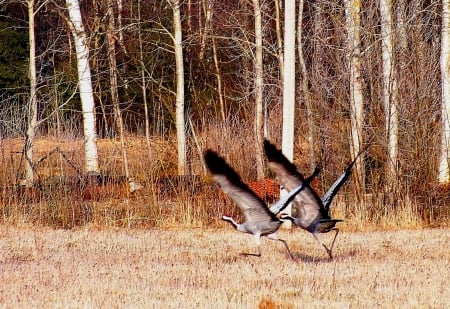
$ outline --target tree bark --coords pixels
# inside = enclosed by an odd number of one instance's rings
[[[314,137],[315,129],[314,131],[315,126],[313,116],[313,110],[311,98],[311,94],[308,86],[309,82],[309,76],[303,54],[302,33],[303,12],[304,0],[299,0],[299,8],[297,30],[297,36],[298,54],[300,67],[302,78],[301,85],[307,113],[308,129],[309,160],[311,170],[314,169],[316,164],[314,148],[315,141]]]
[[[450,154],[450,0],[442,0],[442,15],[441,52],[440,61],[442,85],[442,106],[441,111],[442,129],[440,158],[439,162],[438,179],[439,183],[448,183],[450,180],[450,170],[449,166]]]
[[[294,131],[295,109],[295,39],[295,1],[285,1],[284,38],[284,64],[283,95],[283,112],[282,135],[282,152],[291,162],[293,161],[294,147]],[[288,213],[291,214],[291,204],[284,210]],[[291,223],[286,221],[284,225],[287,229],[291,227]],[[282,190],[282,195],[286,194],[285,190]]]
[[[277,43],[278,59],[280,74],[280,80],[283,81],[284,79],[284,63],[283,42],[282,36],[281,17],[281,0],[274,0],[276,18],[275,21],[276,31]]]
[[[183,58],[182,35],[182,30],[180,8],[180,0],[170,0],[173,11],[174,35],[174,45],[176,68],[177,91],[176,92],[176,125],[177,139],[178,161],[178,175],[185,175],[187,171],[186,170],[186,131],[184,93],[184,69]]]
[[[212,33],[211,38],[212,48],[214,65],[217,83],[217,91],[218,95],[220,112],[223,123],[226,119],[226,112],[224,96],[223,84],[222,75],[220,67],[217,49],[217,44],[215,36]],[[208,23],[213,23],[213,0],[207,0],[211,1],[208,5],[207,13],[209,11],[209,16],[207,19]],[[211,31],[211,27],[209,25],[208,29]],[[206,14],[208,17],[208,13]]]
[[[123,162],[125,173],[130,193],[142,188],[143,187],[135,183],[130,174],[128,158],[126,148],[125,136],[122,114],[120,109],[118,89],[117,76],[116,51],[115,46],[116,42],[116,38],[115,34],[116,30],[115,23],[115,19],[112,0],[108,0],[108,4],[107,15],[109,19],[108,22],[107,36],[108,48],[108,58],[109,62],[110,84],[111,100],[113,107],[116,127],[119,135]]]
[[[142,0],[138,0],[137,7],[138,13],[137,11],[138,17],[138,29],[139,51],[139,60],[141,80],[141,87],[143,99],[145,124],[145,132],[147,148],[148,157],[150,163],[152,160],[152,151],[150,139],[150,127],[149,112],[147,96],[147,84],[145,76],[145,71],[144,54],[142,36],[141,21],[142,23],[141,16],[141,4]]]
[[[351,147],[351,155],[353,161],[361,150],[363,141],[362,138],[364,117],[363,86],[363,82],[361,74],[361,53],[360,48],[361,44],[360,31],[360,26],[361,22],[360,18],[361,2],[360,0],[345,0],[346,24],[348,39],[348,52],[347,56],[349,65],[350,75],[349,81],[350,85],[350,105],[351,139],[350,143]],[[362,156],[361,156],[356,160],[355,167],[356,177],[360,188],[363,190],[365,186],[365,174]]]
[[[255,36],[255,60],[254,64],[255,70],[255,121],[255,128],[254,128],[256,140],[256,161],[257,179],[259,180],[264,178],[263,151],[264,116],[263,99],[263,59],[262,36],[262,18],[259,0],[253,0]]]
[[[29,70],[30,92],[28,114],[28,124],[24,149],[25,151],[25,179],[20,183],[27,187],[32,187],[34,184],[33,147],[35,135],[35,131],[37,126],[37,83],[36,74],[35,45],[34,17],[35,15],[34,8],[35,0],[27,0],[28,17],[29,25]]]
[[[398,180],[397,179],[398,169],[397,171],[398,159],[398,92],[395,66],[394,49],[393,43],[394,41],[392,13],[392,0],[380,0],[381,35],[382,51],[383,83],[383,95],[385,118],[385,130],[387,138],[387,149],[388,155],[386,175],[386,183],[388,192],[396,190]]]

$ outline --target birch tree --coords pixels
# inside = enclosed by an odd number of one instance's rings
[[[283,94],[283,113],[282,136],[282,151],[287,158],[292,161],[293,160],[294,134],[294,122],[295,100],[295,22],[295,1],[285,1],[284,38],[284,65]]]
[[[263,98],[263,57],[262,34],[262,18],[259,0],[253,0],[255,36],[255,58],[254,62],[255,74],[255,114],[255,124],[254,131],[256,139],[256,161],[257,179],[264,179],[263,150],[263,127],[264,123]]]
[[[442,98],[441,117],[442,123],[441,146],[438,175],[438,181],[441,183],[446,183],[450,181],[450,170],[449,166],[450,154],[450,0],[442,0],[442,18],[441,41],[441,53],[440,60],[442,92]]]
[[[34,27],[35,29],[34,19],[35,13],[34,8],[35,4],[35,0],[27,0],[28,19],[29,29],[29,70],[30,92],[28,112],[28,125],[26,133],[26,138],[24,150],[25,150],[25,178],[21,183],[27,187],[32,187],[34,184],[33,151],[33,146],[37,124],[37,85],[35,52],[36,48],[35,39],[35,34]]]
[[[177,140],[178,162],[178,175],[186,175],[186,133],[185,124],[184,79],[183,48],[182,43],[182,31],[180,7],[180,0],[169,0],[173,11],[173,17],[174,33],[173,37],[176,67],[176,82],[177,86],[176,97],[176,130]]]
[[[361,0],[345,0],[346,23],[347,33],[348,54],[347,55],[350,73],[349,81],[350,85],[350,103],[351,139],[351,152],[352,160],[356,157],[362,147],[362,137],[364,117],[363,100],[363,83],[361,73],[361,52],[360,48],[361,44],[360,31],[361,18],[360,20]],[[361,188],[364,188],[364,177],[365,173],[362,158],[358,157],[355,168],[357,179]]]
[[[295,0],[290,0],[285,2],[284,39],[284,58],[283,101],[283,112],[282,135],[282,152],[291,162],[293,161],[294,145],[294,135],[295,89],[296,89],[295,82]],[[289,205],[285,211],[291,214],[291,205]],[[291,225],[290,222],[285,222],[285,225],[288,229]],[[286,192],[282,192],[282,196],[286,194]]]
[[[89,62],[89,50],[87,38],[82,19],[78,0],[66,0],[66,5],[68,10],[70,22],[68,23],[73,36],[76,51],[78,76],[79,82],[80,96],[82,109],[84,136],[85,156],[85,170],[88,174],[90,172],[99,173],[97,142],[96,143],[97,137],[95,123],[95,109],[91,78],[91,72]]]
[[[382,51],[383,83],[383,95],[385,118],[385,127],[387,139],[387,151],[388,153],[386,182],[388,191],[395,190],[397,182],[396,178],[397,174],[398,148],[398,91],[395,70],[394,48],[393,43],[394,42],[392,12],[392,0],[380,0],[381,36]]]

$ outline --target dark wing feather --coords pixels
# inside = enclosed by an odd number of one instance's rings
[[[275,203],[270,207],[270,211],[276,215],[282,211],[288,206],[291,201],[293,201],[296,195],[303,190],[307,188],[314,179],[320,172],[321,171],[321,167],[316,167],[312,174],[306,179],[303,182],[303,183],[296,188],[291,191],[286,195],[281,197],[279,201]]]
[[[333,199],[336,195],[340,189],[348,180],[351,174],[353,165],[355,161],[354,161],[348,165],[344,172],[332,185],[326,193],[322,198],[322,202],[326,210],[329,210],[330,205]]]
[[[294,164],[289,161],[282,153],[282,152],[273,145],[269,141],[265,140],[264,145],[265,152],[267,157],[269,166],[276,176],[284,188],[288,191],[290,191],[301,185],[304,180],[303,175],[298,171]],[[314,190],[309,185],[297,195],[294,200],[294,207],[297,211],[297,216],[303,221],[306,226],[310,223],[318,219],[323,219],[330,218],[322,203],[320,198]]]
[[[353,161],[348,164],[345,170],[341,175],[332,185],[326,193],[322,198],[322,202],[326,210],[328,211],[331,203],[333,199],[336,195],[340,189],[348,180],[351,175],[353,166],[361,154],[365,152],[371,145],[372,144],[367,144],[364,148],[360,150],[353,160]]]
[[[223,192],[227,194],[240,208],[245,217],[247,222],[258,221],[257,222],[278,220],[274,214],[270,212],[263,200],[259,197],[244,183],[242,181],[240,177],[233,168],[227,164],[225,160],[212,150],[207,150],[204,155],[205,161],[208,168],[216,181],[220,186]]]

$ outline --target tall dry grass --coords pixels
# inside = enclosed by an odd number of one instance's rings
[[[298,263],[291,261],[281,243],[262,240],[262,257],[242,257],[239,252],[255,250],[252,236],[229,229],[163,229],[153,228],[145,231],[136,229],[98,229],[91,227],[68,230],[40,228],[26,226],[16,227],[0,226],[0,306],[7,308],[77,308],[82,307],[107,308],[351,308],[447,308],[450,297],[448,281],[450,274],[449,229],[436,229],[378,232],[340,232],[335,248],[335,259],[330,262],[325,251],[309,234],[300,230],[281,230],[278,235],[287,240]],[[329,243],[331,235],[325,235],[325,240]]]

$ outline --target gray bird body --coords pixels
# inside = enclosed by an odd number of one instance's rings
[[[258,254],[251,254],[245,253],[245,255],[250,255],[261,256],[260,248],[260,236],[267,236],[269,239],[282,241],[292,259],[293,257],[285,241],[277,237],[276,233],[282,224],[282,220],[278,219],[275,213],[271,212],[263,200],[256,195],[247,185],[243,183],[238,174],[226,163],[224,159],[220,157],[212,150],[207,150],[204,155],[205,161],[208,168],[213,176],[214,180],[219,184],[223,192],[229,196],[239,207],[245,218],[245,222],[240,224],[229,216],[225,215],[221,218],[229,222],[239,231],[254,235],[258,248]],[[291,190],[290,194],[279,202],[277,208],[278,212],[282,210],[291,202],[295,195],[307,187],[301,184]]]
[[[291,220],[297,226],[306,230],[311,233],[318,242],[324,247],[331,258],[333,245],[339,231],[335,226],[337,222],[344,221],[339,219],[332,219],[329,214],[329,205],[342,184],[347,180],[349,175],[344,176],[346,177],[341,176],[333,185],[324,197],[327,203],[326,208],[322,200],[318,195],[308,184],[300,193],[296,195],[293,201],[293,216],[282,214],[280,218],[286,220]],[[298,172],[296,167],[283,155],[281,151],[268,141],[264,140],[264,147],[268,162],[270,168],[280,183],[288,192],[302,184],[305,180],[302,174]],[[320,239],[319,233],[326,233],[334,229],[336,232],[333,242],[329,249]]]

